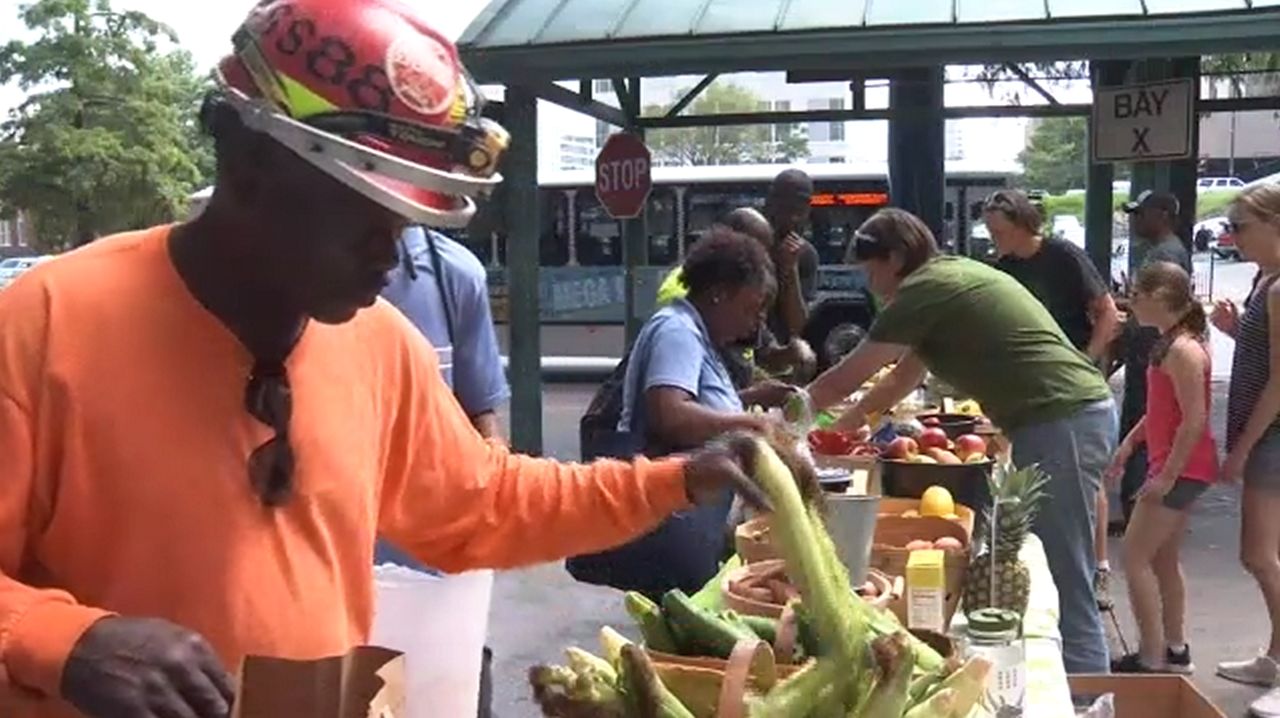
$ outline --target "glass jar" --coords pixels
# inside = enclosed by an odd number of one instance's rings
[[[991,714],[1003,718],[1019,718],[1024,715],[1027,679],[1024,641],[1021,634],[1021,618],[1016,612],[988,607],[968,613],[965,640],[965,657],[979,656],[991,662],[992,667],[987,683],[984,702]]]

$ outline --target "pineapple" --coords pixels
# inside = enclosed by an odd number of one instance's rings
[[[998,483],[992,478],[990,488],[994,510],[995,532],[992,536],[993,509],[989,508],[984,512],[974,540],[986,542],[985,550],[973,558],[967,570],[964,582],[963,603],[965,612],[991,607],[1015,611],[1021,616],[1025,614],[1030,590],[1030,573],[1018,556],[1026,536],[1032,526],[1041,503],[1046,495],[1044,489],[1049,479],[1036,465],[1015,470],[1002,467],[996,470],[1001,477]]]

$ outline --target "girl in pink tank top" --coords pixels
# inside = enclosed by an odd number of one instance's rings
[[[1140,324],[1160,330],[1162,336],[1154,348],[1147,373],[1148,389],[1145,415],[1122,442],[1107,477],[1114,485],[1134,449],[1146,443],[1150,468],[1126,531],[1123,548],[1126,578],[1140,638],[1139,651],[1112,661],[1114,673],[1192,672],[1193,668],[1183,629],[1186,596],[1178,554],[1190,507],[1218,475],[1217,449],[1209,428],[1210,400],[1210,359],[1206,348],[1207,318],[1203,307],[1195,300],[1190,276],[1176,264],[1155,262],[1142,269],[1137,278],[1131,308]]]

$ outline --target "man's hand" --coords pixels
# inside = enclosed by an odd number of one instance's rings
[[[99,620],[77,642],[63,670],[62,697],[90,718],[227,718],[235,696],[232,681],[205,640],[196,634],[164,620],[116,617]]]
[[[779,241],[775,259],[780,274],[784,272],[788,273],[797,269],[799,258],[804,246],[804,240],[794,232],[788,234]]]
[[[726,488],[734,490],[752,508],[758,511],[767,511],[771,508],[767,493],[750,478],[753,471],[757,448],[755,442],[758,438],[749,433],[736,433],[723,440],[716,441],[693,454],[685,466],[686,489],[691,502],[704,503],[718,500]]]

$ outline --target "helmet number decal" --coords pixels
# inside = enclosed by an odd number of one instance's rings
[[[344,86],[353,104],[362,109],[385,113],[390,112],[395,93],[388,69],[378,64],[365,64],[358,70],[357,54],[345,40],[334,36],[318,37],[317,23],[308,17],[297,16],[293,5],[285,3],[274,6],[267,16],[260,19],[260,35],[264,40],[275,38],[274,48],[279,52],[291,57],[305,51],[305,68],[310,75],[321,81],[337,86]]]
[[[458,96],[459,69],[454,55],[433,35],[406,33],[393,42],[387,52],[386,64],[391,87],[395,93],[406,106],[424,115],[437,115],[447,111]]]
[[[390,112],[392,100],[392,90],[387,72],[381,67],[374,65],[366,65],[362,75],[350,81],[347,86],[348,91],[355,104],[364,109],[385,113]]]
[[[302,48],[308,39],[314,38],[317,32],[316,24],[312,20],[305,18],[292,20],[283,36],[276,43],[276,49],[283,54],[291,56],[296,55]]]
[[[341,85],[346,81],[348,72],[356,65],[355,53],[345,41],[332,36],[321,38],[318,48],[307,53],[306,58],[306,66],[309,72],[314,76],[333,85]]]

